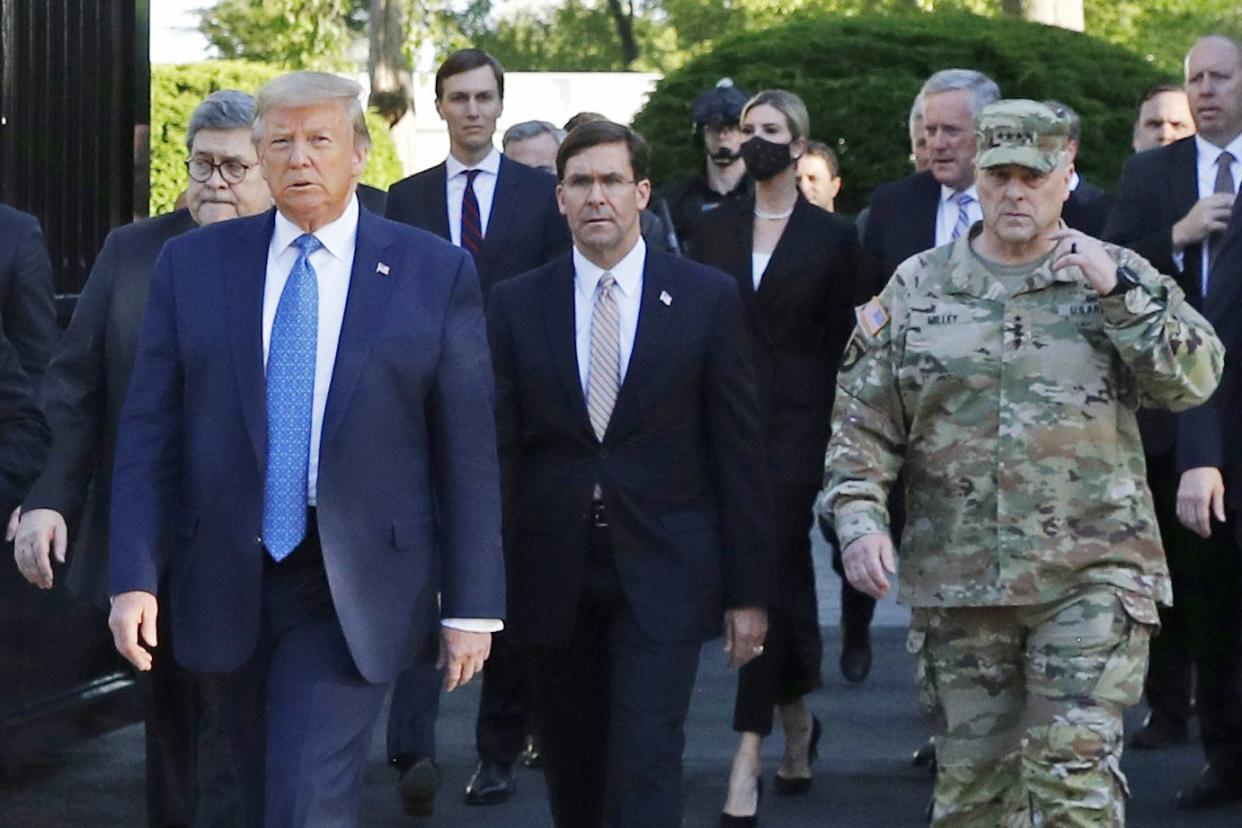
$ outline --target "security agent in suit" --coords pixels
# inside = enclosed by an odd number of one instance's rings
[[[2,322],[0,322],[0,508],[6,513],[13,508],[43,465],[50,440],[50,433],[45,419],[37,404],[30,379],[22,368],[17,350],[7,337]]]
[[[569,232],[555,204],[555,177],[507,158],[492,146],[497,122],[503,108],[504,74],[499,62],[481,50],[467,49],[450,54],[436,72],[436,109],[448,127],[451,153],[443,163],[395,184],[389,193],[388,217],[430,231],[473,254],[485,301],[495,284],[543,264],[569,250]],[[513,768],[529,732],[536,729],[529,716],[530,698],[528,666],[504,634],[496,635],[485,672],[476,726],[477,768],[465,790],[468,804],[489,805],[505,801],[517,790]],[[435,720],[438,707],[439,676],[418,664],[398,680],[389,716],[388,755],[401,774],[398,788],[404,808],[414,816],[432,813],[438,774],[435,767]]]
[[[493,386],[479,291],[470,258],[440,240],[361,210],[353,193],[370,145],[356,83],[327,74],[299,72],[277,78],[259,90],[254,136],[277,210],[207,227],[168,242],[156,265],[135,366],[118,433],[111,528],[112,629],[118,650],[141,670],[150,669],[158,612],[171,612],[178,661],[197,673],[223,712],[251,825],[355,826],[367,744],[389,683],[417,657],[434,657],[437,632],[449,690],[469,680],[487,656],[490,634],[469,628],[498,624],[503,612],[503,565],[499,545],[499,491],[491,405]]]
[[[572,130],[560,148],[558,199],[574,238],[573,254],[496,287],[488,315],[495,364],[511,630],[531,651],[552,815],[558,828],[664,828],[682,824],[681,765],[685,721],[702,641],[719,633],[722,613],[730,662],[738,667],[762,652],[774,572],[765,536],[768,508],[759,406],[741,300],[734,280],[716,271],[645,248],[637,216],[649,199],[646,143],[626,126],[598,121]]]
[[[7,333],[7,337],[16,350],[21,367],[37,391],[59,335],[55,310],[52,268],[38,219],[34,216],[0,204],[0,318]]]
[[[1071,175],[1069,196],[1062,208],[1062,219],[1072,228],[1098,238],[1103,231],[1104,225],[1111,209],[1111,198],[1105,191],[1088,181],[1075,170]],[[1081,119],[1077,112],[1067,105],[1055,100],[1048,100],[1043,103],[1068,121],[1070,130],[1067,151],[1070,156],[1071,163],[1075,163],[1081,146],[1082,130]]]
[[[188,208],[119,228],[109,234],[46,373],[41,400],[54,435],[47,466],[25,497],[15,547],[18,567],[29,582],[47,590],[54,582],[52,559],[65,564],[70,526],[76,527],[64,576],[68,589],[77,599],[108,609],[108,517],[117,426],[131,373],[151,274],[163,243],[202,225],[263,212],[272,204],[252,140],[254,99],[233,89],[212,93],[193,111],[187,130]],[[164,650],[150,675],[146,730],[148,821],[154,827],[192,822],[199,735],[203,713],[188,673],[174,663],[166,615],[159,618]],[[205,810],[219,812],[214,791],[204,791]],[[208,767],[219,739],[204,745]],[[218,781],[213,767],[199,777]]]
[[[1173,274],[1193,305],[1210,317],[1214,314],[1216,278],[1230,279],[1230,273],[1217,274],[1212,252],[1226,226],[1242,174],[1242,48],[1230,38],[1213,36],[1200,39],[1187,54],[1185,86],[1199,134],[1127,159],[1104,237],[1139,252],[1159,270]],[[1242,795],[1242,786],[1234,781],[1242,771],[1242,686],[1237,679],[1242,661],[1242,625],[1237,624],[1242,598],[1236,537],[1228,528],[1201,542],[1181,529],[1169,514],[1171,493],[1177,491],[1178,513],[1184,498],[1207,504],[1220,476],[1215,465],[1188,466],[1176,417],[1157,418],[1141,411],[1140,425],[1151,476],[1161,479],[1152,492],[1166,513],[1161,528],[1173,581],[1174,608],[1161,614],[1172,630],[1182,630],[1195,664],[1195,711],[1208,764],[1199,781],[1178,794],[1178,806],[1191,809],[1213,806]],[[1146,687],[1153,714],[1137,737],[1161,744],[1182,738],[1188,670],[1149,676]]]

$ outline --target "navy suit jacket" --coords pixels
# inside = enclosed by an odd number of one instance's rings
[[[476,263],[483,295],[487,298],[496,283],[540,266],[569,251],[570,241],[567,223],[559,211],[555,197],[556,179],[548,173],[513,161],[502,155],[483,245],[477,256]],[[446,165],[442,163],[394,184],[389,190],[386,217],[426,230],[446,240],[450,239],[446,190]]]
[[[356,666],[369,682],[387,682],[433,645],[440,617],[504,617],[498,476],[492,403],[494,387],[477,279],[469,256],[438,239],[361,210],[346,308],[323,422],[318,471],[318,525],[333,602]],[[196,671],[232,671],[253,653],[260,630],[264,550],[261,536],[266,448],[265,393],[261,319],[268,247],[274,227],[274,210],[262,215],[206,226],[168,242],[156,265],[133,374],[120,424],[113,483],[111,592],[157,591],[166,571],[170,588],[161,605],[171,618],[179,662]],[[173,542],[160,543],[164,522],[172,521]]]
[[[878,186],[873,195],[863,237],[863,247],[866,252],[861,288],[867,296],[878,294],[901,263],[911,256],[935,246],[936,219],[940,201],[940,185],[929,170]]]
[[[497,424],[502,464],[507,561],[510,575],[510,629],[521,639],[537,645],[563,645],[570,640],[586,574],[590,545],[588,517],[594,485],[601,485],[617,569],[630,609],[643,632],[655,641],[694,641],[719,631],[724,607],[768,606],[773,598],[775,567],[765,536],[768,502],[761,416],[741,297],[734,280],[716,270],[648,248],[638,322],[631,359],[603,440],[595,438],[579,376],[575,338],[574,272],[570,255],[495,287],[489,310],[489,328],[497,374]]]
[[[16,350],[22,368],[35,388],[39,386],[46,366],[60,333],[56,317],[52,268],[38,219],[31,215],[0,204],[0,314],[7,337]]]
[[[44,377],[41,398],[54,438],[45,468],[24,499],[23,509],[49,508],[60,512],[75,535],[66,571],[66,585],[75,596],[106,608],[108,596],[108,519],[117,428],[134,361],[151,275],[164,242],[198,227],[186,208],[167,214],[119,227],[108,234],[79,298],[72,319],[58,345]]]

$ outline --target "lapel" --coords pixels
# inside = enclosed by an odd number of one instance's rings
[[[442,163],[429,169],[424,175],[425,187],[424,191],[416,194],[417,201],[415,208],[420,217],[416,225],[447,240],[451,239],[449,224],[446,189],[447,183],[446,163]]]
[[[366,211],[360,211],[355,251],[342,326],[324,413],[320,446],[326,446],[336,427],[340,424],[369,353],[370,342],[385,316],[388,298],[397,279],[416,278],[412,274],[399,272],[403,268],[410,270],[416,265],[394,250],[386,254],[393,242],[384,220]],[[378,273],[377,266],[382,260],[391,268],[387,274]]]
[[[495,270],[495,260],[504,252],[506,237],[514,216],[524,203],[523,195],[520,191],[521,182],[517,180],[520,173],[514,170],[515,164],[502,154],[482,248],[479,253],[477,263],[484,296],[489,292],[491,277]]]
[[[594,436],[591,428],[578,368],[576,344],[576,323],[574,274],[571,254],[560,258],[544,272],[540,289],[545,328],[550,352],[563,385],[572,414],[593,441]]]
[[[935,247],[937,214],[940,206],[941,187],[930,171],[925,171],[916,178],[916,196],[906,208],[905,226],[909,229],[910,255]]]
[[[1242,289],[1242,270],[1235,269],[1231,272],[1223,268],[1217,268],[1220,278],[1212,278],[1209,284],[1209,290],[1200,308],[1214,325],[1224,325],[1230,317],[1228,313],[1221,310],[1236,307],[1238,294]],[[1237,201],[1231,213],[1229,224],[1218,241],[1213,257],[1214,261],[1227,263],[1242,261],[1239,248],[1242,247],[1242,206],[1242,201]]]
[[[1167,177],[1167,196],[1164,200],[1165,206],[1165,224],[1170,225],[1179,220],[1194,206],[1198,199],[1197,147],[1194,137],[1190,136],[1169,146],[1169,173]],[[1184,248],[1183,269],[1180,280],[1193,306],[1201,308],[1202,245],[1197,243]]]
[[[226,279],[229,333],[243,416],[259,468],[265,469],[266,436],[265,372],[263,362],[262,333],[262,312],[268,248],[274,228],[275,208],[260,216],[236,221],[237,244],[226,244],[220,252]]]
[[[770,286],[774,282],[779,284],[791,274],[786,262],[796,255],[798,240],[805,237],[812,215],[809,211],[820,209],[810,204],[799,192],[796,199],[793,211],[778,241],[759,287],[758,296],[762,298],[772,293],[776,289]]]
[[[606,440],[624,433],[624,429],[642,423],[642,388],[650,385],[668,351],[668,324],[675,306],[679,311],[687,300],[677,304],[678,289],[671,279],[666,256],[648,247],[646,258],[639,314],[633,348],[624,379],[605,435]],[[658,298],[666,291],[674,300],[666,305]]]

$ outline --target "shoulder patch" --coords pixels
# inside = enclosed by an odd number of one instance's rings
[[[875,337],[889,324],[890,318],[886,309],[881,303],[878,297],[873,297],[870,301],[855,310],[858,323],[863,330],[871,337]]]

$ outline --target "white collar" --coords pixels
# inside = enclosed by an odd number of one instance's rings
[[[941,193],[941,203],[943,204],[947,202],[959,192],[946,185],[940,185]],[[962,191],[969,195],[978,204],[978,194],[975,186],[973,183],[968,187]]]
[[[1076,170],[1071,174],[1071,177],[1069,183],[1069,188],[1070,192],[1074,192],[1079,186],[1082,180]]]
[[[1214,168],[1221,153],[1227,150],[1233,155],[1235,161],[1242,161],[1242,133],[1223,147],[1217,146],[1197,133],[1194,137],[1200,164],[1207,168]]]
[[[645,265],[646,249],[644,241],[640,235],[637,242],[623,258],[607,271],[612,274],[620,291],[627,297],[631,297],[640,289]],[[572,258],[577,289],[586,297],[593,298],[599,282],[605,270],[592,262],[583,255],[575,244],[572,251]]]
[[[450,152],[446,159],[446,174],[450,179],[470,169],[476,169],[492,175],[498,175],[500,164],[500,152],[493,147],[488,154],[477,165],[469,166],[461,162]]]
[[[315,230],[313,234],[330,254],[340,260],[344,260],[344,252],[352,246],[356,238],[359,215],[358,201],[355,194],[350,200],[345,210],[339,218]],[[273,240],[276,251],[282,252],[298,238],[306,232],[286,217],[277,208]]]

